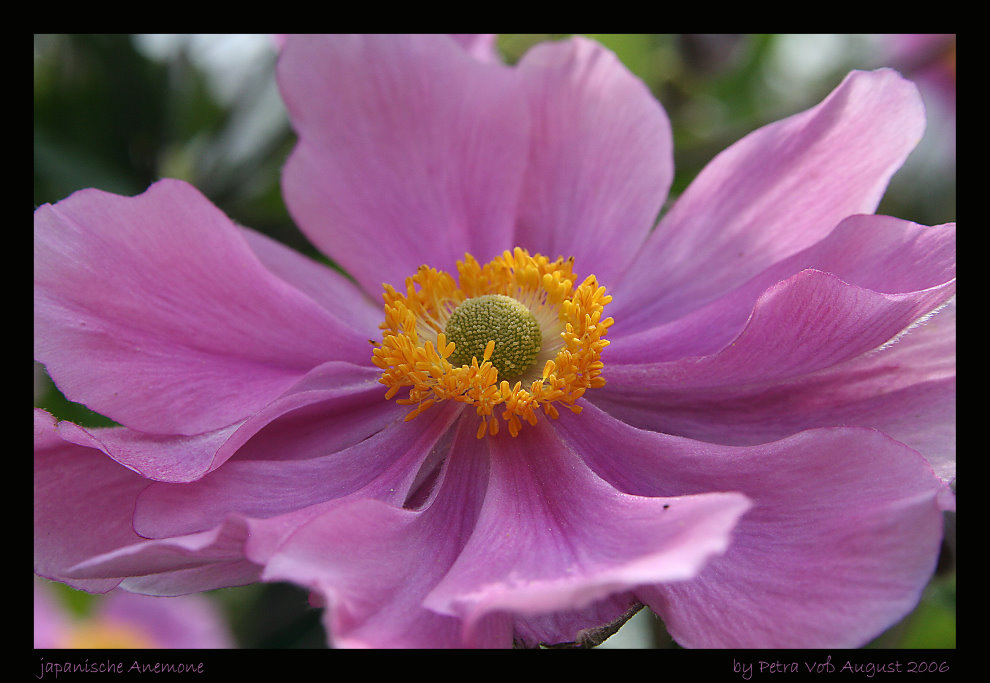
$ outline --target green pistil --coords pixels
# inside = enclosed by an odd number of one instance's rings
[[[445,332],[448,341],[455,343],[455,350],[448,360],[453,366],[470,365],[474,356],[482,363],[485,348],[489,341],[494,340],[495,344],[491,362],[498,372],[499,379],[513,382],[532,365],[542,346],[542,337],[539,325],[527,307],[512,297],[496,294],[467,299],[454,310],[446,325]]]

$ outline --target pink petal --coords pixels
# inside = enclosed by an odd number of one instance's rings
[[[349,501],[316,518],[293,533],[267,564],[266,580],[290,580],[320,592],[328,606],[323,619],[334,647],[457,647],[465,645],[460,620],[425,609],[421,601],[453,563],[470,534],[483,498],[487,465],[486,442],[475,440],[473,427],[466,421],[459,430],[434,494],[424,509],[417,511],[388,506],[382,502],[365,499]],[[501,628],[491,628],[471,645],[511,645],[511,634],[504,622]]]
[[[630,425],[711,442],[735,445],[751,445],[776,440],[809,428],[839,425],[873,427],[918,450],[933,466],[937,474],[947,482],[955,477],[955,306],[951,304],[883,348],[811,374],[784,381],[762,384],[690,389],[667,388],[648,394],[632,395],[607,386],[590,396],[596,405]]]
[[[162,481],[191,481],[199,478],[209,471],[219,450],[237,429],[238,425],[194,436],[157,435],[138,432],[125,428],[88,429],[66,421],[60,421],[56,428],[57,433],[65,441],[101,451],[120,464],[148,479]]]
[[[337,450],[332,443],[304,458],[233,459],[197,482],[185,484],[157,484],[148,489],[138,502],[134,517],[135,528],[143,535],[154,537],[173,536],[213,528],[233,513],[254,518],[267,518],[285,514],[361,492],[363,496],[386,499],[401,505],[409,494],[419,468],[437,441],[451,425],[460,411],[461,405],[451,404],[435,408],[410,422],[397,421],[362,441]],[[279,447],[289,449],[316,448],[303,444],[313,434],[303,432],[295,439],[290,438]]]
[[[736,289],[678,319],[655,325],[638,332],[631,332],[624,319],[610,330],[609,363],[635,363],[673,360],[687,356],[700,356],[716,352],[734,340],[749,319],[753,307],[768,288],[806,269],[813,269],[832,274],[851,285],[889,294],[917,292],[948,283],[955,278],[956,233],[954,224],[930,227],[886,216],[859,215],[845,218],[822,240],[794,255],[770,266]]]
[[[937,475],[945,481],[954,480],[956,475],[956,313],[954,300],[935,315],[907,333],[883,353],[864,358],[859,367],[841,368],[827,379],[830,389],[843,381],[842,375],[864,377],[872,370],[875,376],[859,385],[854,382],[846,382],[850,393],[860,394],[860,401],[845,408],[846,421],[836,421],[840,424],[872,426],[919,451],[932,465]],[[886,392],[880,385],[885,381]]]
[[[368,363],[368,338],[345,324],[264,267],[249,248],[240,230],[194,189],[182,182],[163,180],[138,197],[122,197],[95,190],[81,190],[56,205],[44,205],[35,213],[35,353],[67,397],[134,429],[154,433],[199,434],[232,424],[264,405],[321,361],[336,359]]]
[[[690,495],[708,491],[738,491],[753,500],[753,508],[739,522],[727,552],[708,563],[697,576],[686,581],[638,588],[635,593],[658,613],[677,642],[688,647],[853,647],[861,645],[913,609],[934,568],[940,545],[943,521],[935,499],[946,488],[915,451],[871,429],[837,428],[806,431],[781,441],[743,448],[712,445],[632,428],[587,406],[580,416],[561,415],[559,433],[573,448],[580,449],[590,467],[621,490],[640,495]],[[627,444],[622,458],[615,458],[616,441]]]
[[[515,213],[526,160],[529,125],[516,74],[502,65],[480,63],[446,36],[302,36],[289,38],[279,61],[279,85],[300,141],[284,169],[283,190],[288,209],[307,236],[357,280],[366,291],[377,297],[383,281],[398,285],[422,264],[450,271],[467,250],[484,262],[512,245]]]
[[[606,378],[625,395],[648,394],[664,391],[735,386],[750,383],[765,383],[785,380],[827,368],[878,348],[950,298],[954,291],[954,281],[917,292],[886,294],[846,284],[833,275],[808,269],[770,288],[760,296],[744,329],[733,341],[716,353],[664,362],[624,364],[638,355],[618,353],[617,363],[608,361]]]
[[[131,576],[120,581],[120,589],[144,595],[167,597],[179,596],[222,588],[249,585],[260,581],[261,567],[246,559],[238,558],[232,553],[229,558],[199,563],[184,569],[177,569],[160,573]]]
[[[731,290],[774,263],[818,241],[847,215],[874,212],[890,178],[919,140],[924,127],[924,110],[915,86],[888,69],[871,72],[853,72],[820,105],[753,132],[717,156],[694,181],[663,219],[626,275],[617,283],[604,282],[616,296],[610,315],[626,320],[627,330],[638,329],[676,319]]]
[[[132,525],[132,514],[137,496],[148,484],[147,480],[95,450],[63,441],[55,430],[54,419],[43,411],[35,410],[35,501],[34,524],[35,573],[63,582],[75,588],[92,592],[106,592],[120,585],[128,590],[161,595],[176,595],[257,581],[260,568],[243,558],[246,524],[235,522],[199,535],[149,542],[135,534]]]
[[[648,582],[685,580],[695,575],[711,556],[725,551],[733,527],[750,504],[742,495],[721,492],[695,496],[659,498],[622,494],[594,475],[575,452],[566,447],[544,419],[537,426],[528,427],[516,438],[491,439],[491,475],[479,519],[470,540],[440,584],[429,594],[424,605],[441,613],[463,616],[469,630],[480,617],[491,612],[505,611],[526,616],[583,608],[598,600]],[[626,444],[620,441],[609,446],[623,453]]]
[[[121,464],[149,479],[164,482],[191,482],[220,466],[236,453],[245,458],[255,457],[260,450],[265,458],[302,458],[314,448],[331,450],[360,441],[397,418],[403,408],[385,401],[377,370],[338,362],[328,362],[314,369],[283,394],[245,421],[219,430],[191,436],[145,434],[124,428],[87,429],[65,421],[59,423],[57,429],[62,438],[82,446],[99,449]],[[309,426],[315,422],[319,429]]]
[[[198,533],[162,539],[144,540],[84,560],[66,570],[67,576],[77,578],[124,578],[120,585],[130,591],[153,595],[178,595],[257,582],[261,568],[246,560],[243,550],[248,534],[248,527],[242,519],[231,518],[215,529]]]
[[[384,387],[379,383],[380,371],[375,368],[332,361],[316,367],[291,387],[244,422],[216,454],[210,467],[213,471],[231,458],[276,460],[308,458],[342,449],[365,439],[394,421],[405,411],[405,407],[384,400]]]
[[[331,642],[335,647],[457,647],[460,643],[460,621],[454,617],[437,614],[423,608],[418,602],[437,579],[432,574],[450,564],[444,555],[436,555],[444,546],[427,542],[428,529],[419,520],[423,513],[391,507],[377,501],[357,500],[319,517],[294,534],[268,565],[265,576],[269,580],[288,580],[320,592],[326,599],[325,625]]]
[[[242,233],[251,249],[267,269],[323,306],[331,315],[353,326],[356,331],[370,339],[377,340],[380,336],[379,325],[384,317],[381,297],[371,297],[343,275],[331,268],[308,258],[296,251],[262,234],[247,228],[242,228]]]
[[[140,540],[131,527],[131,511],[137,495],[149,483],[145,479],[116,463],[98,451],[63,441],[56,432],[54,418],[46,412],[35,409],[34,514],[34,570],[38,575],[64,582],[78,589],[94,592],[107,592],[119,584],[119,579],[79,580],[69,579],[65,573],[69,567],[87,558]]]
[[[623,268],[633,259],[652,227],[673,178],[673,147],[668,117],[645,85],[630,73],[612,53],[591,40],[576,38],[566,41],[540,44],[528,51],[517,67],[525,81],[533,123],[532,143],[520,211],[517,245],[553,258],[574,256],[576,273],[595,274],[605,285],[618,280]]]
[[[594,403],[632,425],[717,443],[745,445],[775,440],[804,429],[842,424],[878,427],[920,450],[946,479],[954,477],[954,313],[938,316],[927,325],[914,326],[944,304],[955,288],[955,225],[927,227],[883,216],[853,216],[842,222],[825,240],[773,266],[734,291],[676,321],[624,337],[620,327],[605,355],[607,385],[588,396]],[[819,268],[830,272],[807,271],[763,291],[763,287],[802,268]]]

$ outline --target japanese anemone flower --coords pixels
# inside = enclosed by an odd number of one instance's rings
[[[928,227],[873,213],[888,181],[923,133],[924,113],[915,87],[891,70],[851,73],[820,105],[755,131],[718,155],[654,224],[672,181],[672,143],[668,120],[645,86],[602,47],[582,37],[536,46],[510,68],[467,38],[388,36],[289,37],[279,58],[278,81],[299,141],[282,175],[285,201],[298,225],[350,278],[233,222],[188,184],[163,179],[135,198],[87,189],[35,212],[35,353],[65,395],[118,422],[119,428],[86,428],[35,412],[35,570],[86,591],[175,595],[258,581],[291,581],[320,598],[333,646],[495,647],[571,641],[645,603],[659,615],[678,644],[690,647],[836,647],[861,645],[910,611],[934,570],[954,473],[954,224]]]

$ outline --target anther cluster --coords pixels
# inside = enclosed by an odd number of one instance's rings
[[[498,294],[491,294],[468,299],[461,303],[452,313],[446,325],[445,332],[447,339],[455,344],[455,349],[448,360],[454,365],[470,365],[473,358],[482,359],[487,344],[491,341],[495,342],[491,363],[497,370],[499,380],[514,381],[532,365],[542,347],[542,338],[540,326],[528,308],[514,298]]]

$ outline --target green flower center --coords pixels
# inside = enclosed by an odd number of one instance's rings
[[[532,365],[542,347],[542,336],[539,324],[527,307],[515,299],[501,294],[493,294],[466,299],[452,313],[446,325],[445,332],[447,340],[455,344],[455,349],[448,359],[453,366],[470,365],[475,356],[481,364],[486,345],[491,341],[495,342],[494,351],[490,361],[497,371],[500,380],[514,381]]]

